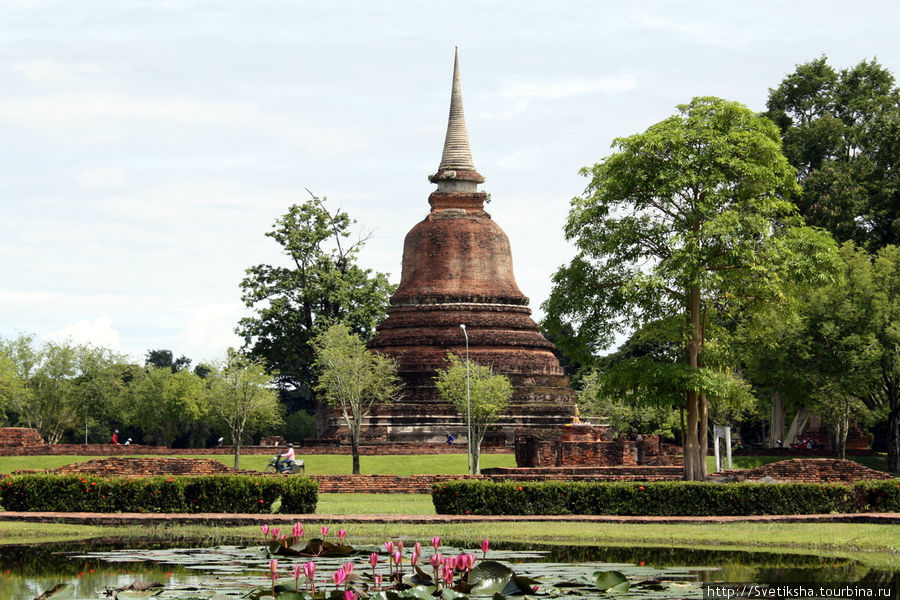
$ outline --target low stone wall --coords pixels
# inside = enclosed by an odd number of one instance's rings
[[[800,458],[770,463],[750,470],[728,470],[713,474],[718,477],[732,477],[738,480],[749,481],[756,481],[767,478],[782,482],[831,483],[850,483],[862,480],[882,480],[894,478],[890,473],[875,470],[850,460],[831,459],[827,458],[811,459]]]
[[[37,430],[31,428],[15,427],[10,427],[6,428],[0,428],[0,449],[35,446],[44,445],[44,441],[41,437]]]
[[[232,474],[260,474],[255,471],[245,471],[233,469],[214,459],[172,458],[129,458],[115,457],[106,459],[98,459],[64,466],[51,472],[66,474],[77,473],[104,476],[134,476],[141,477],[163,475],[209,475]]]
[[[98,444],[60,444],[52,445],[41,443],[36,445],[0,446],[0,456],[78,455],[89,456],[148,455],[231,455],[234,451],[232,446],[222,446],[211,448],[173,448],[135,444],[128,445]],[[360,455],[415,455],[438,454],[465,454],[466,445],[457,445],[414,443],[407,444],[392,444],[360,446]],[[350,447],[330,444],[299,444],[294,444],[295,451],[298,455],[309,454],[327,454],[348,455],[352,452]],[[240,450],[241,454],[256,455],[275,455],[284,452],[285,446],[242,446]],[[499,453],[503,454],[512,453],[512,449],[504,447],[483,447],[481,453],[486,454]]]

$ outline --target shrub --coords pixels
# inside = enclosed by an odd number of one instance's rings
[[[0,504],[7,511],[90,512],[147,512],[166,513],[171,512],[270,513],[275,500],[281,499],[280,513],[314,513],[317,503],[318,483],[307,478],[233,475],[195,476],[162,476],[142,478],[106,477],[83,475],[27,474],[7,477],[0,484]]]
[[[692,516],[843,513],[868,511],[891,512],[900,510],[900,480],[861,482],[853,485],[798,483],[715,483],[676,481],[654,482],[567,482],[559,481],[535,482],[458,480],[434,484],[432,494],[434,505],[439,514],[527,515],[550,514],[563,514]]]

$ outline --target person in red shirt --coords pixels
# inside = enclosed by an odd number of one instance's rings
[[[118,445],[118,430],[116,429],[112,435],[110,442],[111,444]]]

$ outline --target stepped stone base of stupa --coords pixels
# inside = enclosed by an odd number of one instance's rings
[[[406,383],[401,400],[395,402],[376,406],[363,424],[362,439],[367,442],[417,442],[444,443],[448,433],[454,434],[457,443],[466,444],[466,414],[459,414],[454,407],[440,398],[426,374],[404,375]],[[564,376],[534,376],[508,375],[515,391],[507,412],[487,434],[483,443],[490,445],[514,445],[516,433],[520,434],[524,431],[555,429],[572,422],[574,414],[574,393],[568,385],[568,378]],[[325,437],[349,441],[349,432],[338,410],[330,410],[328,417],[328,429]]]

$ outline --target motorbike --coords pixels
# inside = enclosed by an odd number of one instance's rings
[[[276,465],[280,459],[276,456],[271,458],[265,470],[268,473],[275,473],[276,471],[283,474],[305,474],[305,465],[303,460],[296,459],[288,461],[281,461],[276,468]]]

